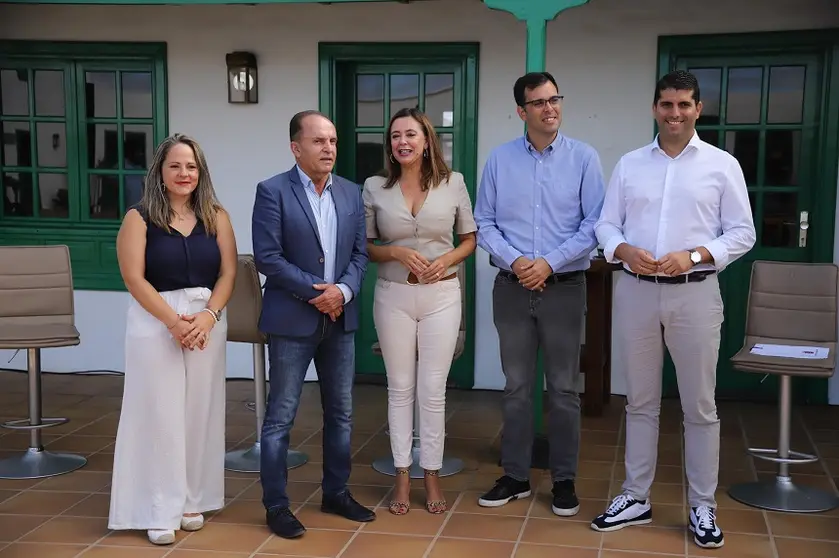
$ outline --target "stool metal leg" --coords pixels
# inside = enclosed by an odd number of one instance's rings
[[[29,409],[29,419],[10,421],[3,424],[5,428],[30,431],[30,442],[28,450],[22,455],[0,460],[0,479],[34,479],[51,477],[71,472],[84,466],[87,462],[86,458],[79,455],[46,451],[43,447],[41,429],[69,422],[67,418],[43,418],[41,406],[42,398],[40,349],[28,349],[27,354]]]
[[[236,472],[255,473],[260,472],[261,456],[261,430],[265,415],[266,401],[265,381],[266,377],[265,349],[263,344],[253,344],[254,372],[254,387],[256,424],[256,441],[250,448],[228,451],[225,457],[225,469]],[[287,456],[287,468],[292,469],[303,465],[308,462],[309,457],[305,453],[289,449]]]
[[[826,491],[804,485],[794,484],[789,474],[789,464],[817,462],[819,457],[790,450],[791,400],[791,377],[783,374],[780,378],[779,442],[777,450],[749,448],[749,452],[756,457],[779,463],[778,473],[774,481],[744,483],[732,486],[728,492],[731,498],[750,506],[773,511],[805,513],[819,513],[839,507],[839,497]]]
[[[419,411],[419,403],[417,399],[414,408],[413,435],[411,452],[412,456],[412,464],[410,468],[409,473],[411,479],[420,479],[424,478],[424,471],[420,465]],[[439,472],[438,476],[443,477],[454,475],[462,471],[464,467],[463,460],[456,458],[448,458],[444,456],[442,466]],[[392,455],[377,459],[372,463],[372,467],[378,472],[390,476],[396,476],[396,470]]]

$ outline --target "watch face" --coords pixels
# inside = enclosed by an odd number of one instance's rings
[[[698,264],[701,262],[701,256],[698,251],[694,251],[690,253],[690,258],[693,263]]]

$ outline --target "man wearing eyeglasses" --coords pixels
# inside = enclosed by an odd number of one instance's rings
[[[501,362],[506,381],[503,402],[504,423],[501,450],[504,474],[478,502],[483,507],[496,507],[531,495],[530,472],[533,438],[533,389],[537,372],[537,351],[542,347],[548,397],[547,431],[553,491],[552,512],[559,516],[574,516],[580,509],[574,486],[577,469],[580,425],[580,403],[577,386],[586,294],[585,271],[590,265],[590,255],[597,243],[593,229],[602,208],[605,189],[599,157],[591,146],[560,134],[563,100],[553,76],[545,71],[525,74],[514,83],[513,91],[519,117],[526,123],[527,134],[493,149],[484,168],[475,208],[479,245],[490,254],[490,264],[499,268],[493,291],[494,320],[499,338]]]

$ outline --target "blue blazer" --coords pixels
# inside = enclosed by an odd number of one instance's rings
[[[262,311],[259,322],[260,331],[272,335],[292,337],[308,337],[316,333],[322,313],[308,301],[322,294],[312,286],[324,282],[324,257],[313,213],[295,165],[291,170],[260,182],[257,186],[252,217],[252,243],[257,271],[266,276]],[[337,322],[348,332],[358,329],[358,309],[361,287],[367,264],[365,213],[360,186],[333,174],[332,179],[332,192],[337,218],[337,230],[335,271],[336,283],[343,283],[351,289],[353,296]]]

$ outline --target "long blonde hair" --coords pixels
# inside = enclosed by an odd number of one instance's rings
[[[202,223],[207,234],[215,235],[217,231],[217,213],[223,209],[216,196],[205,156],[197,141],[187,135],[175,133],[163,140],[157,147],[145,180],[142,198],[139,205],[146,213],[150,222],[170,233],[169,223],[176,214],[171,206],[162,177],[162,169],[169,152],[175,145],[184,144],[192,149],[199,172],[198,183],[188,202],[190,208]]]
[[[409,117],[419,122],[428,144],[427,152],[422,155],[420,187],[424,191],[435,188],[451,177],[451,170],[446,163],[438,137],[431,122],[424,113],[415,108],[403,108],[393,115],[389,124],[385,140],[385,153],[387,178],[383,188],[390,188],[401,178],[401,166],[393,157],[390,135],[393,124],[398,118]]]

